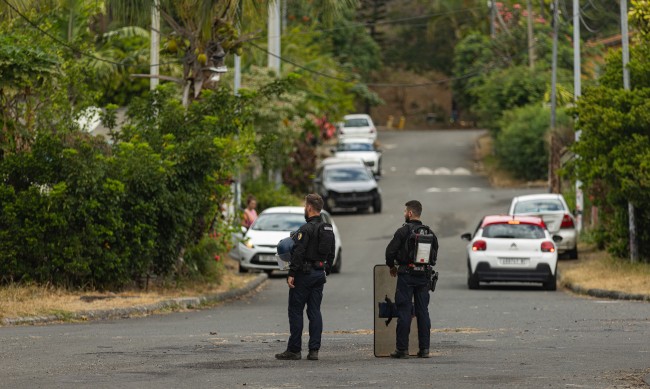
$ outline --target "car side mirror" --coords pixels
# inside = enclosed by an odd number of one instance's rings
[[[563,240],[562,236],[558,235],[553,235],[553,237],[552,238],[555,243],[559,243]]]
[[[330,152],[331,154],[335,154],[337,150],[336,148],[330,148]]]
[[[241,226],[241,230],[242,234],[245,234],[248,230],[248,228],[244,226]]]
[[[375,180],[375,181],[379,181],[381,180],[381,176],[379,175],[373,175],[373,176]]]
[[[472,234],[470,233],[465,233],[461,235],[461,239],[469,241],[471,241],[472,237]]]

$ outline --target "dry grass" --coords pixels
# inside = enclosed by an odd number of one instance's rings
[[[133,290],[118,293],[89,291],[85,292],[76,292],[50,286],[22,285],[11,285],[0,288],[0,318],[9,318],[61,314],[84,311],[105,309],[124,308],[155,303],[173,298],[190,297],[221,292],[244,286],[256,276],[255,274],[238,274],[236,268],[236,262],[231,259],[226,258],[226,268],[220,285],[202,283],[184,285],[180,287],[152,287],[149,291]]]
[[[576,261],[570,260],[559,261],[559,268],[561,273],[562,285],[573,284],[586,289],[602,289],[629,293],[650,295],[650,264],[644,263],[637,263],[633,264],[625,260],[612,258],[607,252],[597,251],[592,245],[580,244],[579,249],[580,259]]]

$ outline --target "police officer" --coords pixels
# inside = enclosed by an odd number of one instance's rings
[[[305,218],[307,222],[294,234],[294,243],[287,283],[289,287],[289,299],[288,312],[290,328],[290,335],[287,348],[284,352],[274,356],[278,359],[285,360],[297,360],[301,359],[303,323],[303,314],[306,304],[309,323],[309,352],[306,359],[313,360],[318,360],[318,354],[321,344],[321,337],[323,325],[320,308],[326,276],[329,272],[334,259],[335,245],[334,235],[331,226],[327,225],[323,226],[320,214],[323,207],[323,199],[317,194],[310,194],[305,197]]]
[[[414,227],[422,224],[420,217],[422,210],[422,204],[416,200],[406,202],[404,211],[405,223],[395,233],[386,250],[386,263],[389,267],[391,276],[397,277],[397,283],[395,299],[398,312],[396,335],[396,351],[391,354],[391,358],[408,358],[409,354],[408,349],[410,328],[414,301],[414,309],[417,320],[419,348],[418,357],[423,358],[429,358],[430,336],[431,323],[428,310],[429,298],[429,278],[425,271],[416,271],[409,264],[406,243]],[[437,254],[438,242],[435,238],[432,247]]]

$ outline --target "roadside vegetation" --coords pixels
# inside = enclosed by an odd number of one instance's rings
[[[586,88],[576,108],[571,106],[572,63],[570,22],[562,21],[559,54],[558,130],[549,132],[550,36],[549,10],[534,1],[534,59],[528,55],[526,5],[513,1],[498,2],[498,23],[491,39],[488,7],[459,7],[457,1],[332,0],[313,2],[288,0],[282,47],[283,65],[279,73],[266,68],[266,2],[242,0],[205,1],[161,0],[161,84],[152,92],[147,77],[135,76],[149,73],[150,15],[152,1],[49,1],[9,0],[0,2],[0,285],[18,297],[17,287],[25,286],[25,295],[149,291],[230,284],[226,256],[244,204],[235,204],[232,182],[243,182],[243,197],[254,194],[261,210],[276,205],[299,204],[311,181],[320,146],[330,140],[332,124],[344,115],[383,103],[373,89],[387,72],[437,72],[451,78],[458,119],[488,128],[493,146],[488,165],[506,171],[510,178],[533,183],[548,180],[549,139],[559,139],[559,145],[580,156],[561,169],[550,169],[572,185],[576,179],[583,180],[587,202],[600,210],[600,223],[594,226],[594,242],[617,257],[627,256],[627,202],[635,205],[641,258],[650,259],[650,154],[649,119],[650,45],[647,2],[632,0],[630,18],[635,29],[630,66],[633,91],[622,91],[620,50],[610,50],[601,70],[590,69]],[[617,4],[608,2],[585,13],[585,19],[603,27],[598,33],[586,32],[584,39],[598,39],[617,32]],[[234,65],[234,53],[242,56],[242,89],[234,94],[232,70],[216,81],[210,68]],[[88,108],[101,107],[101,121],[108,135],[90,134]],[[598,57],[603,48],[587,48],[584,53]],[[423,15],[420,19],[405,24],[404,16]],[[584,131],[580,142],[573,144],[576,129]],[[578,129],[572,119],[579,115]],[[202,12],[187,12],[194,6]]]

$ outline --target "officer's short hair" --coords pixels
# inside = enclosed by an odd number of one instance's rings
[[[421,216],[422,210],[422,205],[419,201],[415,200],[410,200],[412,201],[408,201],[405,205],[407,209],[407,210],[412,212],[414,216],[419,217]]]
[[[305,197],[305,203],[311,205],[314,210],[320,213],[323,208],[324,204],[324,202],[321,196],[317,194],[313,193],[306,196]]]

